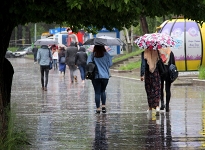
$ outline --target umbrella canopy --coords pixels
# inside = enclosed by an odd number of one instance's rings
[[[120,46],[124,45],[124,43],[121,39],[117,38],[115,38],[108,36],[99,36],[101,37],[92,38],[94,39],[89,39],[86,41],[85,42],[83,45],[100,45],[109,46],[118,45],[122,45]]]
[[[94,46],[95,45],[91,45],[87,47],[86,50],[90,52],[93,52]],[[107,52],[111,50],[112,49],[108,46],[104,46]]]
[[[42,38],[44,39],[40,39],[35,42],[34,45],[58,45],[58,42],[52,39],[46,38]]]
[[[162,33],[154,33],[150,34],[146,34],[142,36],[135,40],[135,42],[140,49],[150,49],[157,50],[162,48],[173,47],[176,43],[176,42],[170,35]]]

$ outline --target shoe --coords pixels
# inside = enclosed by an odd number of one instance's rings
[[[74,79],[76,83],[77,81],[77,76],[74,76]]]
[[[44,87],[40,88],[43,90],[44,90]]]
[[[104,107],[102,107],[102,113],[106,113],[106,108]]]
[[[156,109],[156,116],[159,116],[159,112],[160,110],[158,106]]]
[[[100,110],[96,110],[96,113],[94,114],[100,114]]]
[[[165,106],[166,105],[161,105],[160,110],[164,110]]]
[[[44,91],[47,91],[47,89],[48,88],[44,87]]]
[[[85,82],[83,79],[82,83],[84,84]]]

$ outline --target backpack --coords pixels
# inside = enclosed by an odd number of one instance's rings
[[[171,64],[169,68],[169,71],[171,82],[173,82],[177,79],[178,75],[177,67],[173,64]]]
[[[95,78],[95,75],[97,71],[97,67],[94,61],[94,57],[93,55],[92,62],[90,62],[86,65],[85,70],[85,78],[91,80]]]

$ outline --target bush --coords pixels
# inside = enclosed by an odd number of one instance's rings
[[[202,67],[202,65],[199,69],[199,79],[203,79],[204,81],[205,77],[205,67]]]

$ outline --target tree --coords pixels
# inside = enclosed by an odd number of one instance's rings
[[[153,17],[156,16],[161,16],[169,14],[179,15],[182,14],[187,18],[191,18],[194,20],[203,22],[205,19],[204,11],[205,9],[205,2],[200,0],[190,1],[180,1],[174,0],[170,1],[158,0],[149,1],[145,0],[118,0],[117,2],[113,2],[113,0],[46,0],[9,0],[1,2],[0,16],[1,24],[2,25],[0,34],[1,36],[0,41],[1,45],[0,60],[0,112],[3,119],[4,117],[4,109],[6,102],[10,101],[10,90],[8,92],[4,82],[8,80],[4,79],[10,77],[4,75],[5,71],[3,68],[6,64],[5,55],[13,29],[20,25],[24,25],[29,22],[36,23],[41,22],[61,24],[65,21],[76,28],[84,26],[90,28],[94,27],[98,29],[105,27],[108,29],[112,29],[114,27],[120,30],[124,27],[128,28],[132,25],[136,26],[135,25],[135,20],[140,18],[138,17],[142,15]],[[9,65],[7,69],[12,71],[13,67]]]

